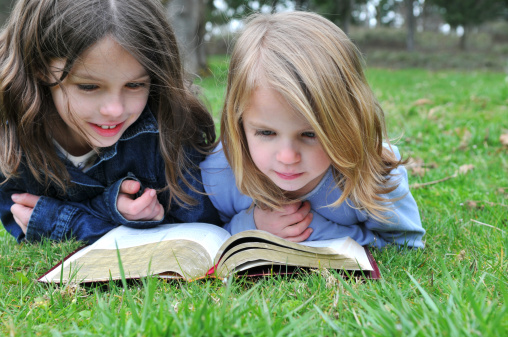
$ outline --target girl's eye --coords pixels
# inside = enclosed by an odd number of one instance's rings
[[[315,132],[306,132],[302,133],[303,138],[304,137],[311,138],[315,138],[316,136]]]
[[[127,82],[126,87],[133,89],[144,88],[146,85],[146,83],[140,82],[138,83],[128,83]]]
[[[266,130],[256,130],[255,135],[258,136],[263,136],[265,137],[274,135],[276,134],[272,131]]]
[[[98,86],[93,84],[79,84],[78,87],[80,90],[87,91],[92,91],[98,88]]]

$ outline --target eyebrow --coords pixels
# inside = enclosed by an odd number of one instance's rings
[[[77,71],[79,72],[73,72],[69,73],[69,77],[70,77],[83,80],[88,80],[98,81],[102,80],[91,75],[87,72],[83,72]],[[150,79],[149,73],[145,72],[143,73],[130,79],[126,82],[142,80],[146,79]]]
[[[244,120],[245,124],[250,127],[256,128],[260,128],[273,129],[274,127],[267,124],[263,120],[259,120],[249,121]],[[314,128],[309,124],[311,123],[305,123],[307,124],[303,127],[299,129],[303,130],[314,130]]]
[[[258,128],[271,128],[270,126],[263,121],[256,121],[258,120],[252,121],[248,121],[244,120],[246,125],[251,127]]]

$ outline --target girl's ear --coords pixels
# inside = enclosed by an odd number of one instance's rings
[[[44,74],[42,71],[38,70],[35,77],[36,77],[38,81],[44,85],[49,86],[53,86],[57,84],[57,82],[54,77],[53,75]]]
[[[50,86],[54,86],[58,84],[58,80],[54,74],[50,72],[46,69],[40,70],[42,69],[38,69],[35,75],[35,76],[39,82],[45,85]]]
[[[37,69],[36,77],[40,82],[50,86],[54,86],[58,84],[63,73],[65,65],[65,59],[53,59],[44,64],[46,65],[40,68],[43,69]]]
[[[40,81],[45,83],[49,83],[50,81],[49,76],[45,74],[39,69],[36,72],[35,77]]]

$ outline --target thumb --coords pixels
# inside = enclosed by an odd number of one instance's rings
[[[131,194],[135,194],[139,191],[141,186],[139,182],[134,180],[126,180],[122,182],[120,189],[120,193]]]
[[[23,193],[21,194],[13,194],[11,197],[12,201],[17,204],[25,206],[30,208],[34,208],[36,204],[40,197],[40,196],[33,195],[28,193]]]

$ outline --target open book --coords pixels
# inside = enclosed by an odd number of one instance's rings
[[[202,223],[186,223],[182,224],[168,224],[148,229],[136,229],[120,226],[109,232],[93,244],[75,252],[40,278],[40,282],[95,282],[121,279],[118,255],[127,278],[138,278],[150,275],[171,278],[182,278],[186,280],[193,280],[205,277],[213,277],[224,278],[237,272],[260,270],[259,267],[272,268],[278,265],[280,270],[287,267],[302,267],[340,269],[362,272],[366,277],[379,278],[377,264],[368,250],[349,237],[339,239],[293,243],[266,232],[258,230],[245,231],[232,236],[224,229],[214,225]]]

